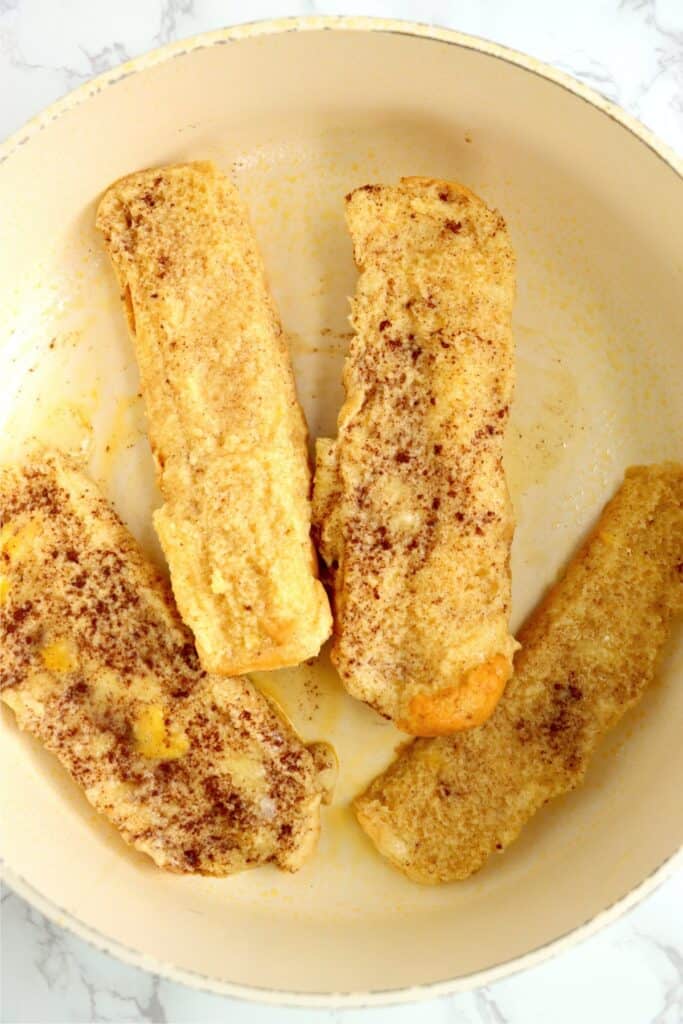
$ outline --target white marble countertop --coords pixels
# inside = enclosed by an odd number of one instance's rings
[[[484,36],[530,53],[577,76],[637,116],[679,152],[683,152],[683,0],[431,0],[355,0],[149,0],[0,0],[0,138],[59,96],[101,71],[168,41],[240,21],[303,13],[354,13],[428,21]],[[631,913],[584,944],[535,969],[476,992],[409,1007],[354,1012],[354,1022],[413,1021],[418,1013],[424,1024],[578,1024],[681,1024],[683,1020],[683,875],[677,875]],[[348,1015],[339,1011],[274,1010],[196,992],[122,964],[62,931],[8,890],[3,891],[0,919],[0,1020],[5,1024],[75,1022],[250,1022],[334,1022]]]

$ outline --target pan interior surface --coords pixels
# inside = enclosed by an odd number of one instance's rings
[[[506,460],[518,524],[513,553],[515,628],[554,579],[630,464],[679,457],[682,449],[683,309],[683,185],[667,162],[609,115],[544,76],[474,48],[399,32],[331,32],[284,32],[191,49],[122,77],[48,123],[0,164],[3,235],[0,264],[3,322],[2,459],[17,457],[36,438],[87,454],[92,472],[153,558],[161,561],[149,514],[158,503],[135,364],[115,284],[93,225],[97,199],[109,182],[139,167],[209,158],[234,176],[248,203],[291,349],[311,436],[332,435],[342,398],[341,369],[349,338],[348,301],[357,279],[344,220],[344,195],[355,186],[418,174],[463,181],[506,216],[518,256],[517,385]],[[354,822],[349,802],[391,759],[404,737],[373,712],[346,696],[325,654],[314,664],[254,678],[279,701],[305,739],[331,739],[342,765],[334,805],[324,809],[319,853],[293,877],[267,868],[226,880],[167,876],[121,842],[41,746],[19,733],[7,708],[0,717],[0,816],[6,867],[77,921],[176,976],[200,975],[213,987],[243,986],[294,993],[376,993],[462,979],[515,960],[580,927],[638,886],[681,846],[683,651],[672,646],[647,699],[602,746],[582,789],[544,809],[507,853],[467,882],[433,889],[412,885],[381,860]]]

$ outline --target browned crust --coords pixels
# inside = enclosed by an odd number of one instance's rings
[[[106,816],[128,842],[168,871],[224,875],[269,861],[295,871],[311,853],[317,840],[322,786],[314,758],[272,706],[247,680],[212,676],[201,670],[190,634],[178,616],[168,588],[101,495],[72,461],[56,453],[37,457],[24,466],[0,469],[0,696],[14,710],[19,726],[34,735],[56,756],[96,809]]]
[[[154,517],[180,613],[193,632],[202,664],[206,670],[231,675],[292,665],[317,654],[331,630],[331,616],[310,537],[310,483],[304,418],[297,399],[287,344],[269,289],[247,210],[234,185],[211,163],[199,162],[139,171],[112,184],[101,200],[96,218],[119,281],[148,413],[150,439],[164,504]]]
[[[446,738],[416,741],[405,748],[396,761],[355,801],[358,820],[383,855],[415,882],[435,883],[464,878],[479,870],[493,852],[503,850],[544,803],[580,784],[597,743],[641,697],[654,677],[658,655],[670,631],[674,615],[683,610],[683,466],[670,464],[632,468],[589,539],[522,629],[514,676],[491,719],[480,728]]]
[[[352,314],[355,333],[344,369],[345,397],[336,441],[319,440],[314,496],[314,522],[322,555],[330,570],[335,611],[335,640],[332,657],[347,689],[414,735],[436,735],[476,726],[492,713],[511,671],[515,643],[509,632],[510,577],[509,556],[514,522],[502,465],[502,445],[514,380],[511,316],[514,293],[514,256],[503,218],[462,185],[437,179],[404,177],[398,185],[367,185],[347,195],[347,217],[360,273]]]

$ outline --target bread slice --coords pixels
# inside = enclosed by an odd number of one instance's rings
[[[493,717],[480,728],[453,737],[414,741],[356,802],[357,819],[383,855],[415,882],[434,883],[466,878],[481,867],[493,851],[501,851],[515,839],[526,822],[549,800],[581,784],[597,742],[641,697],[653,678],[658,654],[669,633],[674,614],[683,610],[683,466],[672,464],[629,469],[622,487],[604,512],[594,533],[520,633],[522,648],[516,659],[515,673]]]
[[[120,283],[139,366],[163,505],[153,519],[170,568],[172,586],[181,615],[193,631],[202,665],[209,672],[236,674],[293,665],[316,654],[332,628],[327,597],[319,580],[310,534],[310,484],[304,419],[297,400],[286,341],[269,291],[247,212],[234,186],[211,163],[195,163],[139,172],[114,183],[103,197],[96,217]]]
[[[337,441],[319,440],[314,495],[314,521],[322,555],[331,571],[335,610],[334,660],[346,688],[411,734],[429,736],[476,726],[491,714],[510,675],[515,642],[509,632],[510,590],[509,556],[514,522],[502,464],[502,445],[514,380],[511,318],[515,287],[513,251],[503,218],[462,185],[425,178],[405,178],[397,185],[366,185],[347,196],[347,218],[360,275],[351,313],[355,334],[343,373],[347,399],[340,413]]]
[[[295,871],[314,850],[319,830],[319,808],[323,792],[317,750],[307,749],[264,697],[247,680],[209,676],[200,668],[190,633],[180,620],[167,587],[98,491],[69,459],[56,453],[36,457],[22,468],[11,467],[0,470],[0,696],[14,712],[19,726],[36,736],[60,761],[96,809],[107,817],[127,841],[168,871],[224,875],[267,862]]]

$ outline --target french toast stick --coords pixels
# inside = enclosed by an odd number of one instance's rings
[[[274,708],[247,680],[212,676],[201,670],[189,630],[181,622],[169,589],[99,492],[71,460],[55,452],[37,455],[23,466],[0,469],[0,697],[13,711],[19,726],[39,739],[60,761],[97,810],[107,817],[129,844],[151,857],[159,867],[175,872],[225,875],[267,862],[295,871],[314,850],[319,830],[319,806],[323,795],[318,750],[306,748]]]
[[[348,691],[413,735],[432,736],[477,726],[492,713],[510,675],[515,642],[509,631],[510,587],[509,555],[514,523],[502,462],[502,449],[514,379],[511,319],[515,289],[514,254],[503,218],[461,184],[425,178],[405,178],[397,185],[366,185],[347,196],[346,214],[360,275],[352,305],[353,338],[344,371],[346,399],[339,416],[337,439],[318,441],[314,501],[314,529],[331,576],[335,614],[333,660]]]
[[[670,463],[629,469],[620,490],[606,508],[594,532],[518,635],[522,646],[515,659],[515,672],[492,718],[481,727],[455,736],[412,742],[355,802],[357,818],[382,855],[415,882],[434,883],[466,878],[481,868],[491,854],[506,848],[543,804],[581,784],[597,743],[641,697],[655,674],[658,653],[670,632],[673,616],[683,609],[683,466]]]
[[[294,665],[316,654],[332,629],[328,599],[318,578],[316,559],[310,536],[310,484],[304,418],[297,399],[288,350],[245,207],[235,187],[211,163],[194,163],[141,171],[113,183],[100,202],[96,218],[120,284],[148,414],[150,440],[164,503],[153,518],[169,566],[173,590],[182,618],[193,631],[202,666],[211,673],[236,674]]]

